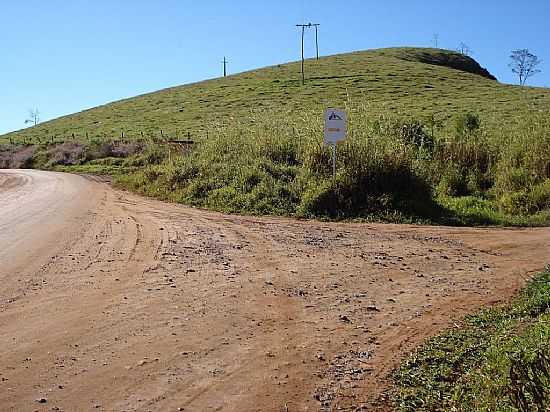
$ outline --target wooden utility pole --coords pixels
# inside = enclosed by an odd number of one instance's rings
[[[223,62],[223,74],[225,78],[227,75],[227,66],[228,60],[227,62],[225,55],[222,64]]]
[[[315,32],[316,50],[316,59],[319,60],[319,51],[318,34],[318,29],[320,25],[321,24],[313,24],[309,23],[312,24],[310,25],[315,27]]]
[[[302,54],[301,65],[302,81],[302,85],[306,84],[305,83],[304,60],[304,44],[305,28],[311,28],[313,24],[310,23],[306,24],[297,24],[296,27],[301,27],[302,30],[301,35],[301,48]]]

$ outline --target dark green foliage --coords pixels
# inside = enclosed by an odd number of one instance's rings
[[[433,214],[434,206],[429,182],[414,170],[413,153],[405,148],[396,147],[394,153],[378,153],[363,143],[351,141],[340,147],[339,154],[340,170],[334,183],[330,177],[330,163],[322,170],[318,167],[309,171],[314,173],[313,183],[304,194],[299,210],[301,215],[310,217],[323,216],[334,218],[346,218],[371,215],[383,217],[387,214],[398,212],[405,216],[426,218]]]
[[[400,53],[395,53],[396,57],[402,58],[407,60],[416,61],[428,64],[447,67],[461,71],[476,74],[491,80],[498,80],[490,73],[479,65],[475,60],[468,56],[448,50],[436,49],[405,49],[405,51]]]
[[[412,145],[421,150],[425,150],[431,153],[434,148],[434,141],[433,136],[428,135],[426,131],[426,127],[421,121],[416,120],[414,121],[406,122],[400,126],[398,133],[399,138],[406,144]]]
[[[433,157],[436,170],[435,178],[440,180],[437,184],[439,193],[451,196],[456,196],[479,195],[485,192],[492,187],[494,178],[492,168],[497,158],[497,152],[492,149],[486,142],[478,140],[460,140],[454,139],[446,142],[442,142],[437,145]]]
[[[456,130],[457,134],[461,137],[470,136],[477,132],[481,126],[481,122],[479,117],[476,113],[468,112],[457,117],[456,122]]]

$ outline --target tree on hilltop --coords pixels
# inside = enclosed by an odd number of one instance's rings
[[[457,50],[459,53],[465,56],[469,56],[473,53],[469,46],[466,43],[462,42],[461,42]]]
[[[25,124],[31,124],[35,126],[40,122],[40,115],[38,109],[29,109],[29,118],[25,120]]]
[[[536,67],[542,62],[537,56],[533,54],[527,49],[519,49],[513,51],[510,57],[511,61],[509,65],[511,68],[513,73],[518,76],[520,85],[524,86],[529,78],[541,72],[541,70]]]

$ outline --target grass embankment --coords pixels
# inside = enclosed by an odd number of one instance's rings
[[[376,50],[329,57],[307,63],[310,77],[305,87],[300,85],[299,64],[292,63],[148,94],[72,115],[6,136],[10,141],[38,143],[31,157],[26,146],[19,150],[29,158],[27,167],[66,168],[117,174],[117,184],[154,197],[235,213],[285,215],[321,218],[351,218],[460,224],[549,224],[550,216],[550,90],[501,85],[471,58],[443,50],[406,48]],[[322,145],[322,111],[327,106],[347,107],[350,120],[348,141],[338,146],[338,176],[332,181],[330,150]],[[169,154],[163,138],[186,136],[187,131],[196,142],[194,149],[184,155]],[[114,151],[119,144],[109,143],[124,133],[125,141],[137,140],[140,150],[126,155]],[[63,145],[80,145],[78,156],[57,153],[66,149]],[[60,150],[53,142],[65,140]]]
[[[515,300],[508,305],[482,311],[465,319],[462,325],[430,340],[406,360],[394,376],[397,388],[394,393],[395,405],[398,411],[517,411],[525,412],[548,411],[550,407],[550,274],[549,269],[533,279]]]
[[[439,139],[420,121],[381,116],[373,119],[364,108],[350,106],[350,138],[338,146],[337,177],[332,181],[331,150],[321,143],[322,125],[319,117],[306,117],[290,125],[275,117],[257,116],[253,126],[235,124],[230,128],[219,129],[216,138],[201,143],[199,147],[188,155],[161,165],[151,166],[132,174],[120,176],[118,183],[141,193],[173,201],[235,213],[268,214],[337,219],[360,218],[394,221],[432,222],[454,224],[489,224],[534,225],[550,223],[550,139],[550,121],[542,116],[532,115],[518,128],[501,131],[497,137],[478,123],[475,116],[459,116],[453,120],[456,130],[444,139]]]

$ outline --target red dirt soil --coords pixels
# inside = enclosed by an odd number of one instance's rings
[[[301,221],[289,219],[230,216],[157,201],[116,190],[95,178],[36,171],[0,171],[0,411],[276,411],[391,410],[385,394],[392,384],[388,376],[402,358],[416,346],[478,308],[507,300],[549,261],[550,229],[481,229]]]

